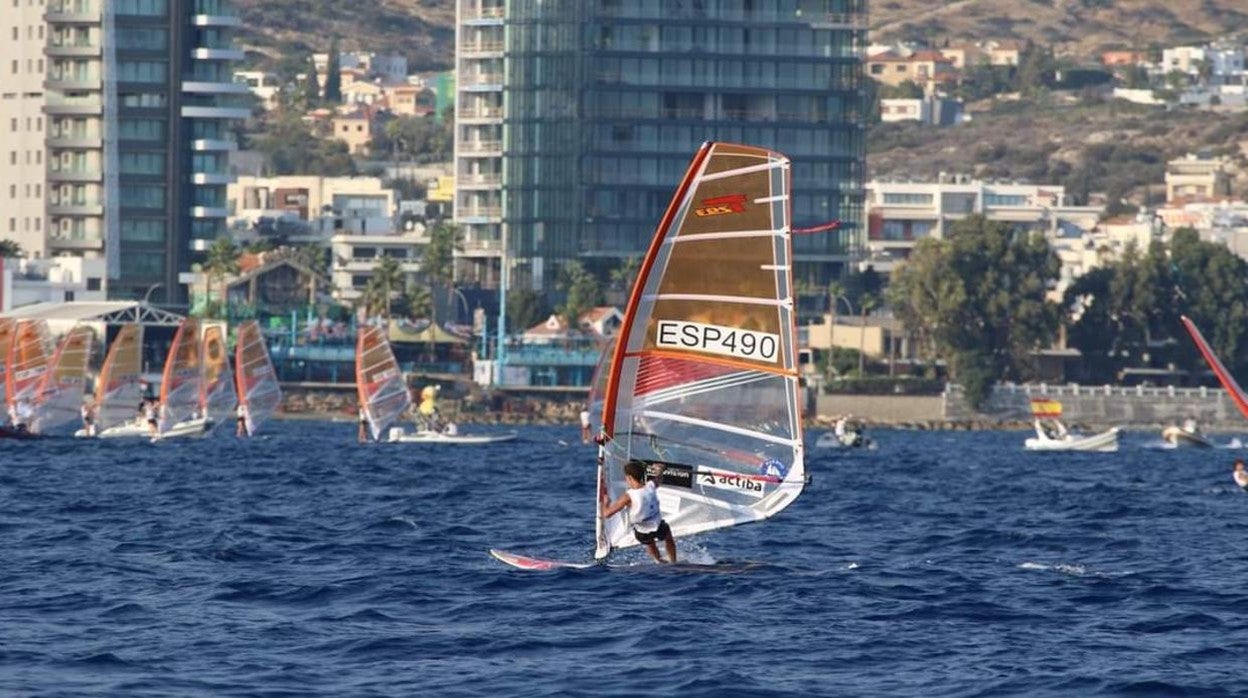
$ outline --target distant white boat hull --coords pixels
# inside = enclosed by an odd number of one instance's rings
[[[388,433],[387,441],[393,443],[462,444],[485,444],[509,441],[516,438],[517,433],[513,431],[500,434],[471,434],[449,433],[426,430],[422,430],[412,433],[407,433],[403,427],[392,427]]]
[[[146,421],[140,422],[136,421],[110,428],[98,433],[94,438],[160,438],[200,437],[208,432],[206,420],[202,419],[194,419],[174,425],[171,429],[158,437],[154,437],[151,430]],[[89,438],[85,430],[81,429],[74,433],[76,437]]]
[[[852,436],[847,434],[845,437],[838,436],[835,432],[825,432],[818,437],[814,445],[816,449],[864,448],[870,449],[875,447],[874,441],[863,433],[856,441]]]
[[[1198,433],[1190,432],[1176,426],[1171,426],[1163,430],[1162,437],[1167,443],[1172,444],[1177,447],[1213,448],[1214,444]]]
[[[1026,450],[1043,451],[1080,451],[1113,452],[1118,450],[1119,428],[1115,427],[1100,433],[1091,435],[1078,435],[1068,434],[1060,438],[1052,438],[1038,435],[1025,441]]]

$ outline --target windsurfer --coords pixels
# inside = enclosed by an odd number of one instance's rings
[[[675,541],[668,524],[662,518],[657,492],[658,480],[661,476],[662,469],[656,478],[646,479],[646,466],[642,461],[633,460],[624,465],[624,476],[628,489],[618,498],[602,511],[602,518],[607,519],[627,508],[637,541],[642,544],[657,562],[665,562],[658,550],[656,541],[663,540],[670,563],[675,563],[677,558]]]
[[[142,405],[142,411],[143,417],[148,427],[149,431],[153,437],[158,436],[158,427],[157,404],[156,400],[146,399]]]
[[[1237,458],[1234,463],[1233,478],[1237,485],[1248,492],[1248,470],[1245,469],[1245,464],[1242,458]]]
[[[366,443],[368,440],[368,419],[366,411],[362,404],[358,409],[358,433],[357,437],[359,443]]]
[[[249,435],[247,427],[247,406],[240,402],[236,409],[236,437],[241,438]]]
[[[581,434],[583,443],[587,444],[591,441],[590,418],[590,414],[588,409],[580,411]]]
[[[82,420],[84,432],[89,436],[96,436],[94,421],[95,423],[93,406],[84,402],[80,407],[80,415]]]

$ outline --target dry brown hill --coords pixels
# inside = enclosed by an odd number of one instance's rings
[[[873,42],[899,39],[926,40],[935,42],[998,38],[1028,40],[1053,46],[1058,53],[1086,57],[1108,48],[1144,48],[1211,39],[1248,31],[1248,0],[869,0],[871,35]]]

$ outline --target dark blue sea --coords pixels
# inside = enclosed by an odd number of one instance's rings
[[[222,433],[210,441],[129,442],[0,442],[0,696],[36,696],[791,695],[795,696],[1248,695],[1248,497],[1229,478],[1235,451],[1158,451],[1156,434],[1128,433],[1118,454],[1026,454],[1022,432],[876,432],[878,451],[809,451],[813,483],[792,507],[770,521],[680,541],[683,556],[706,567],[671,569],[645,564],[634,550],[619,557],[625,568],[539,573],[514,570],[488,557],[489,547],[584,561],[592,545],[594,458],[573,427],[524,428],[518,441],[490,446],[356,445],[353,423],[274,422],[261,439],[242,443]]]

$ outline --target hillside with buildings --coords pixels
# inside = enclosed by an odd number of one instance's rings
[[[238,43],[249,51],[263,55],[274,61],[327,50],[331,40],[337,39],[342,49],[399,54],[407,57],[410,68],[421,71],[445,69],[453,64],[455,0],[380,0],[364,3],[342,2],[338,0],[235,0],[244,23]]]
[[[870,3],[872,40],[877,41],[923,39],[934,43],[971,41],[986,37],[1030,41],[1051,46],[1060,54],[1090,57],[1100,51],[1115,48],[1145,48],[1177,43],[1206,41],[1221,36],[1248,30],[1248,5],[1241,0],[1046,0],[1027,2],[1007,0],[878,0]]]

